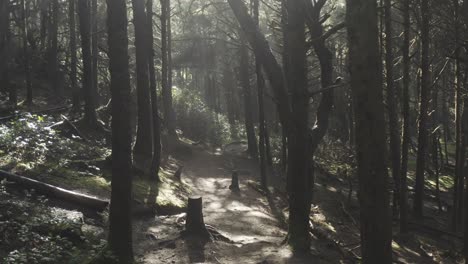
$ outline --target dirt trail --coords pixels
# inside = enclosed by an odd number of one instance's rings
[[[257,170],[254,162],[241,158],[235,158],[217,153],[213,153],[200,149],[195,149],[191,159],[187,160],[184,164],[183,181],[191,187],[194,195],[203,197],[205,223],[216,228],[219,232],[233,241],[233,243],[219,242],[193,245],[193,243],[182,239],[177,239],[170,243],[162,246],[160,242],[175,237],[179,231],[183,229],[181,216],[164,217],[142,223],[137,232],[145,235],[138,244],[136,250],[140,260],[144,263],[311,263],[308,261],[292,259],[289,248],[280,244],[286,235],[286,231],[281,229],[278,222],[272,214],[266,198],[248,186],[247,182],[256,178]],[[244,173],[240,175],[240,194],[233,193],[229,188],[233,167],[244,172],[250,172],[250,176]]]

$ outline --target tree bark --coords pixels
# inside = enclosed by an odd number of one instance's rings
[[[148,58],[149,72],[149,78],[150,84],[149,86],[151,98],[153,126],[153,158],[151,168],[151,173],[150,175],[153,180],[159,181],[159,170],[161,159],[161,133],[159,113],[158,98],[157,93],[156,74],[154,58],[154,54],[153,21],[153,0],[147,0],[147,16],[148,38],[148,44],[149,54]]]
[[[131,92],[129,71],[128,50],[127,19],[127,9],[125,0],[107,0],[108,14],[108,36],[111,82],[112,108],[112,186],[111,202],[109,218],[109,247],[122,263],[131,263],[133,259],[132,238],[131,203],[132,191],[132,177],[131,142],[130,101]]]
[[[272,52],[267,40],[255,24],[255,21],[250,16],[244,3],[240,0],[227,0],[236,17],[240,25],[245,36],[254,50],[255,56],[262,62],[265,72],[269,79],[273,89],[274,95],[277,101],[280,121],[285,130],[288,130],[289,117],[291,112],[291,107],[289,103],[289,96],[286,87],[287,87],[285,77],[282,69]]]
[[[76,0],[69,0],[69,17],[70,39],[69,45],[70,57],[70,76],[69,76],[71,84],[72,96],[73,110],[78,111],[80,107],[80,94],[79,89],[77,83],[77,54],[76,49],[77,51],[76,36],[76,11],[75,13]]]
[[[0,4],[0,80],[2,85],[0,91],[9,92],[11,96],[10,88],[11,90],[9,79],[9,51],[8,49],[10,44],[9,41],[10,29],[9,31],[10,25],[10,1],[1,1]],[[16,98],[10,96],[10,100],[16,107]]]
[[[98,123],[97,120],[97,116],[95,107],[93,82],[92,77],[92,65],[91,42],[90,32],[91,28],[90,23],[90,4],[89,0],[78,0],[79,6],[78,4],[79,23],[81,39],[83,67],[83,72],[82,83],[84,92],[85,108],[85,112],[84,119],[87,124],[91,127],[96,127]]]
[[[246,44],[244,39],[241,35],[240,56],[240,80],[243,93],[244,103],[244,118],[247,137],[248,145],[248,151],[251,157],[258,160],[258,152],[257,139],[256,139],[252,113],[253,112],[252,105],[253,105],[251,100],[252,98],[249,75],[249,60],[247,44]]]
[[[200,236],[204,238],[209,238],[210,235],[207,230],[204,222],[202,197],[195,198],[189,198],[188,200],[187,213],[185,229],[187,235],[195,235]]]
[[[170,13],[170,0],[161,0],[161,33],[162,71],[162,93],[164,116],[165,125],[168,130],[169,135],[176,136],[174,120],[175,118],[172,103],[172,80],[169,79],[173,77],[172,76],[171,62],[170,58],[171,54],[169,37],[170,38],[169,28]]]
[[[305,31],[305,7],[303,2],[295,0],[287,0],[288,19],[286,35],[288,42],[288,84],[292,97],[290,129],[288,135],[288,151],[289,157],[288,172],[288,176],[291,180],[291,188],[289,193],[289,215],[288,242],[296,253],[304,253],[310,250],[309,218],[311,202],[308,156],[310,153],[310,147],[307,143],[309,139],[308,126],[309,97],[306,96],[308,89],[306,54]]]
[[[266,151],[267,147],[266,143],[267,135],[267,130],[265,118],[264,93],[265,85],[265,81],[262,74],[262,67],[260,62],[256,56],[255,61],[256,72],[257,84],[257,92],[259,112],[259,150],[260,164],[261,184],[262,188],[267,189],[267,164],[266,159],[267,153]],[[253,16],[257,27],[259,27],[259,0],[253,0]]]
[[[98,29],[98,5],[97,0],[91,0],[91,6],[92,10],[91,21],[92,31],[91,29],[92,61],[92,74],[93,92],[94,102],[98,105],[99,92],[98,89],[98,60],[99,56],[98,47],[98,38],[99,34]]]
[[[362,0],[346,0],[346,22],[348,33],[350,74],[356,129],[357,173],[359,177],[359,189],[361,240],[362,263],[392,263],[392,252],[391,243],[392,239],[391,218],[387,185],[388,173],[386,163],[386,140],[382,82],[382,67],[379,49],[377,7],[376,1]]]
[[[398,112],[398,105],[396,101],[396,87],[394,83],[394,67],[393,40],[392,9],[391,0],[385,0],[385,55],[386,77],[387,102],[389,125],[390,145],[390,149],[392,168],[392,175],[394,183],[393,194],[393,213],[395,217],[399,217],[399,201],[401,169],[401,155],[400,143],[401,145]]]
[[[153,155],[153,137],[152,110],[149,84],[148,61],[149,52],[148,43],[148,33],[147,19],[145,9],[145,4],[144,0],[132,0],[134,17],[135,37],[136,62],[137,84],[138,124],[136,142],[133,152],[134,156],[134,166],[146,173],[150,172]]]
[[[28,26],[27,24],[26,9],[25,1],[21,0],[21,30],[22,38],[23,58],[26,88],[26,105],[31,106],[33,102],[33,96],[31,76],[30,61],[30,59],[27,36],[28,34],[27,28]]]
[[[414,212],[417,217],[423,217],[423,209],[424,187],[425,177],[424,175],[426,163],[426,156],[428,149],[428,112],[429,108],[430,82],[430,77],[429,68],[430,64],[429,59],[429,9],[428,0],[421,0],[421,17],[422,21],[421,28],[421,77],[420,100],[420,107],[418,129],[418,145],[417,156],[416,173],[415,192],[413,208]]]
[[[327,0],[322,0],[314,3],[307,1],[307,8],[308,14],[306,22],[310,32],[314,51],[318,57],[321,71],[321,82],[322,88],[330,87],[333,83],[333,55],[329,48],[326,46],[323,26],[321,20],[321,11]],[[330,89],[322,93],[322,97],[317,110],[316,121],[313,127],[310,131],[309,140],[309,166],[312,166],[309,170],[311,197],[313,194],[313,190],[315,182],[314,167],[314,155],[320,142],[321,142],[327,131],[329,126],[329,119],[334,103],[334,89]],[[337,85],[340,79],[337,79]]]
[[[400,232],[404,234],[408,233],[408,207],[407,180],[409,145],[411,141],[410,122],[410,95],[409,91],[410,83],[410,57],[409,53],[410,43],[410,0],[404,0],[402,9],[404,22],[403,23],[404,30],[403,35],[402,51],[403,55],[403,92],[402,96],[403,104],[402,112],[403,120],[402,145],[401,150],[402,151],[401,158],[401,171],[400,194]]]

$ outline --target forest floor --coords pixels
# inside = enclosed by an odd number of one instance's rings
[[[343,172],[349,164],[339,162],[328,156],[321,156],[316,173],[317,177],[311,214],[312,249],[310,255],[300,258],[293,257],[289,247],[283,243],[287,233],[287,201],[285,193],[281,188],[270,188],[268,194],[258,187],[259,174],[256,162],[245,157],[243,147],[222,149],[199,145],[184,139],[177,154],[167,158],[161,171],[162,183],[158,186],[157,199],[151,195],[151,184],[139,175],[134,180],[135,204],[146,204],[157,203],[157,216],[134,216],[134,246],[137,262],[145,263],[359,263],[359,215],[356,197],[357,181]],[[106,159],[110,154],[105,135],[97,135],[75,123],[82,135],[64,123],[61,114],[55,113],[25,114],[0,122],[0,169],[20,174],[68,189],[108,199],[110,191],[110,168]],[[106,235],[106,213],[92,214],[85,210],[38,195],[33,191],[10,188],[11,183],[2,183],[0,187],[0,234],[3,238],[0,242],[0,262],[11,263],[86,263],[104,248]],[[395,263],[460,263],[461,241],[458,236],[448,231],[449,221],[448,204],[450,204],[448,174],[442,178],[443,211],[439,212],[435,203],[433,179],[428,180],[427,189],[426,218],[422,220],[412,219],[412,233],[406,236],[395,235],[393,245]],[[187,239],[180,236],[185,220],[184,208],[188,196],[202,196],[205,223],[225,237],[208,243],[195,239]],[[234,193],[229,188],[233,169],[240,172],[240,193]],[[173,178],[174,172],[183,165],[182,183]],[[276,186],[285,181],[271,173],[269,180]],[[397,222],[394,221],[394,233],[398,234]],[[354,189],[349,196],[350,186]],[[334,152],[340,153],[339,146]],[[329,143],[327,151],[333,147]]]

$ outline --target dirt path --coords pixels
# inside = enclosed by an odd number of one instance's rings
[[[266,198],[248,186],[247,182],[256,178],[257,170],[254,163],[246,159],[238,158],[233,159],[228,156],[217,153],[211,153],[201,149],[195,149],[192,158],[184,163],[183,181],[191,187],[194,195],[203,197],[205,223],[216,228],[219,232],[233,241],[233,243],[219,242],[193,245],[193,243],[181,239],[177,239],[170,243],[161,244],[161,242],[175,237],[179,231],[183,229],[183,215],[161,218],[142,223],[138,228],[137,233],[144,234],[136,249],[139,259],[144,263],[309,263],[309,261],[292,259],[289,247],[280,245],[286,235],[286,231],[280,228],[278,223],[271,211]],[[229,188],[233,163],[236,169],[250,172],[250,175],[240,174],[240,194],[233,193]]]

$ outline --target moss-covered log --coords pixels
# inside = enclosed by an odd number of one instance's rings
[[[15,183],[19,186],[23,188],[36,190],[39,193],[44,195],[48,197],[60,199],[60,200],[74,204],[81,207],[92,209],[99,211],[103,211],[108,205],[109,201],[98,198],[69,190],[65,189],[29,178],[11,173],[6,171],[0,170],[0,179],[5,179]]]

